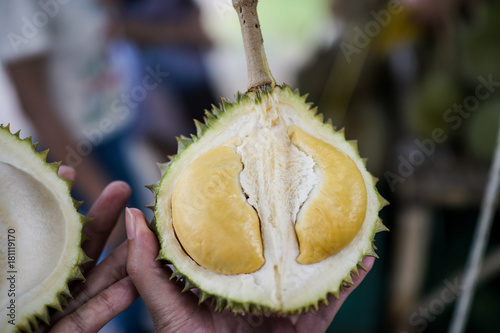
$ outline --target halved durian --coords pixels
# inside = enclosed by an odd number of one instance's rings
[[[358,154],[356,143],[345,139],[343,131],[335,131],[330,122],[325,124],[321,115],[302,97],[287,86],[277,86],[267,67],[254,0],[233,1],[240,17],[249,71],[249,92],[238,96],[233,104],[223,99],[221,107],[206,113],[205,123],[196,122],[197,136],[179,139],[178,153],[170,163],[161,165],[162,177],[159,183],[150,187],[156,196],[154,228],[161,244],[159,258],[174,264],[173,277],[183,280],[186,289],[199,288],[200,303],[210,297],[218,310],[229,309],[238,313],[285,315],[316,309],[319,302],[325,303],[329,293],[337,296],[342,287],[352,284],[352,274],[356,274],[364,256],[376,256],[373,241],[375,233],[386,229],[377,215],[386,202],[375,189],[375,180],[365,168],[365,162]]]
[[[69,295],[68,282],[77,279],[84,279],[79,266],[89,260],[81,248],[82,228],[88,220],[76,211],[80,204],[72,199],[70,193],[71,181],[60,178],[57,173],[60,163],[46,163],[47,151],[36,153],[37,144],[32,144],[31,138],[20,139],[19,132],[12,135],[8,127],[0,126],[0,304],[0,332],[34,331],[38,329],[38,319],[48,324],[49,318],[48,306],[61,311]]]

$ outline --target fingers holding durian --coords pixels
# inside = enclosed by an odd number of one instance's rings
[[[83,229],[84,234],[91,240],[83,243],[82,247],[86,254],[94,260],[82,266],[84,272],[87,272],[95,266],[96,262],[100,256],[111,232],[117,223],[118,219],[124,208],[131,194],[131,189],[127,183],[120,181],[116,181],[111,183],[105,188],[91,208],[87,216],[93,220]],[[69,166],[61,165],[58,171],[60,177],[74,182],[76,175],[75,169]]]
[[[198,298],[190,292],[181,293],[181,288],[170,279],[171,272],[162,265],[160,261],[156,260],[159,250],[159,245],[156,237],[149,228],[142,212],[137,209],[127,209],[126,218],[126,227],[129,247],[128,247],[127,270],[151,315],[155,328],[155,332],[195,332],[199,329],[203,332],[213,332],[210,313],[203,307],[198,307]]]
[[[86,216],[93,219],[83,230],[84,234],[89,237],[90,241],[84,242],[81,247],[89,257],[95,260],[85,264],[83,267],[84,272],[89,272],[95,265],[107,241],[110,234],[117,222],[131,193],[129,185],[121,181],[115,181],[108,185],[103,191]]]
[[[86,276],[86,283],[78,283],[72,290],[73,299],[68,301],[68,305],[63,312],[57,312],[52,319],[52,324],[56,323],[63,318],[78,310],[88,302],[91,302],[93,298],[98,297],[100,293],[104,292],[115,284],[125,283],[120,281],[129,277],[126,271],[127,249],[127,244],[123,243],[110,254]],[[132,292],[135,292],[136,298],[138,297],[135,287],[131,285]]]
[[[118,247],[100,263],[96,265],[96,261],[84,269],[86,283],[76,282],[71,286],[72,297],[63,312],[56,312],[51,319],[51,327],[44,327],[41,331],[60,332],[96,332],[117,315],[131,305],[138,296],[136,289],[126,270],[127,254],[127,242]],[[95,217],[85,228],[85,233],[91,238],[82,246],[89,257],[98,259],[110,233],[117,221],[120,214],[123,210],[130,194],[130,187],[124,182],[114,182],[108,185],[92,207],[89,216]],[[74,179],[74,169],[67,167],[61,167],[59,172],[60,176],[66,179]]]
[[[51,333],[80,332],[96,332],[111,320],[133,303],[138,296],[137,292],[130,277],[126,277],[111,285],[79,307],[73,312],[62,319],[53,327],[50,330]]]

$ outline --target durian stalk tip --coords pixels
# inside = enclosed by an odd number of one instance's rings
[[[238,15],[242,32],[244,48],[246,57],[248,74],[248,90],[253,90],[260,87],[268,85],[274,88],[275,85],[275,81],[270,71],[267,61],[263,46],[263,40],[261,32],[260,25],[257,13],[257,0],[233,0],[233,5]]]

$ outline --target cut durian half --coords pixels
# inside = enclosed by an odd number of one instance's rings
[[[223,99],[221,107],[206,113],[205,123],[196,122],[197,135],[179,139],[178,154],[168,163],[161,165],[162,177],[159,183],[151,186],[156,198],[154,227],[161,245],[159,257],[173,264],[173,277],[183,281],[186,290],[199,288],[200,303],[210,297],[218,310],[228,309],[235,312],[274,315],[288,315],[316,309],[320,303],[327,303],[328,293],[337,296],[343,288],[352,284],[352,275],[357,273],[365,256],[376,256],[373,242],[375,233],[386,229],[378,216],[379,210],[387,204],[375,188],[376,179],[366,170],[365,161],[359,155],[355,141],[346,141],[343,131],[335,131],[330,122],[324,123],[323,118],[298,92],[294,92],[287,86],[276,86],[265,60],[254,0],[234,1],[242,28],[249,72],[249,92],[237,96],[234,104]]]
[[[305,102],[305,98],[285,87],[277,87],[264,91],[258,90],[239,97],[235,103],[224,102],[223,107],[207,114],[206,124],[197,123],[199,133],[192,140],[180,139],[178,153],[169,164],[162,166],[164,172],[160,183],[151,187],[156,194],[155,227],[161,243],[160,258],[175,264],[175,275],[184,279],[188,287],[200,288],[201,299],[215,294],[219,307],[248,312],[280,314],[294,313],[313,308],[330,293],[337,295],[344,283],[351,282],[351,274],[356,272],[364,256],[375,254],[372,242],[376,231],[386,230],[377,215],[386,202],[375,189],[375,180],[367,171],[354,142],[346,141],[342,131],[335,132],[332,125],[323,123],[321,116]]]
[[[30,332],[38,329],[40,320],[45,323],[49,322],[48,306],[61,311],[69,295],[68,282],[77,279],[84,279],[79,266],[89,260],[81,248],[82,228],[88,220],[76,211],[80,204],[72,199],[70,193],[71,181],[62,179],[58,175],[59,163],[46,163],[47,151],[37,153],[36,148],[37,144],[32,144],[31,138],[20,139],[19,132],[13,135],[7,127],[0,126],[0,301],[0,332]]]

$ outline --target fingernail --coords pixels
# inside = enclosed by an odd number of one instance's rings
[[[135,217],[132,213],[128,207],[126,207],[126,216],[127,214],[126,221],[126,229],[127,237],[130,241],[131,240],[135,238]]]

